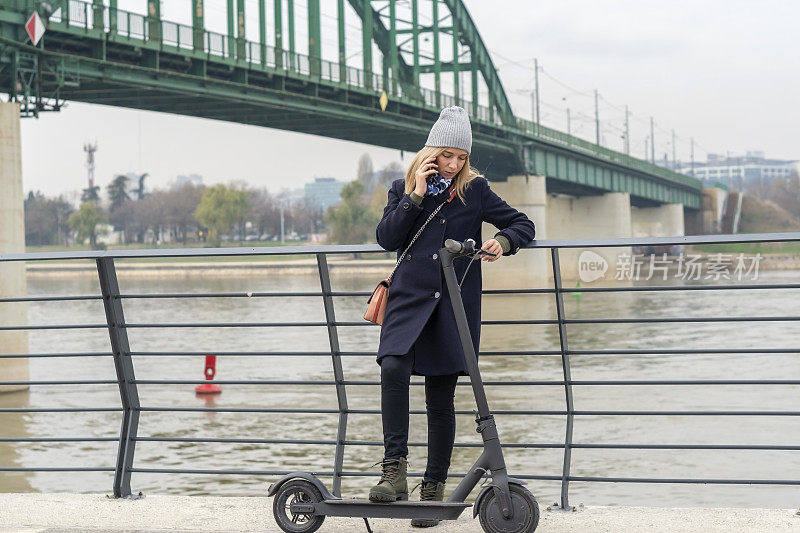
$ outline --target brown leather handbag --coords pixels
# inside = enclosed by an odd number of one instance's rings
[[[389,278],[380,281],[367,302],[368,305],[364,318],[369,321],[377,324],[382,325],[388,298],[389,287],[391,282]]]
[[[450,189],[450,194],[448,199],[440,204],[431,214],[412,239],[408,246],[398,260],[394,268],[387,278],[380,281],[367,302],[367,309],[364,315],[364,319],[379,325],[382,325],[388,300],[389,291],[392,276],[408,251],[428,224],[440,210],[444,204],[450,202],[453,198],[456,191],[453,183]]]

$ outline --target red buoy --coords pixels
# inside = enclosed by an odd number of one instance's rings
[[[205,358],[205,368],[204,372],[206,380],[209,381],[213,380],[216,372],[215,368],[216,364],[216,356],[212,355],[207,355]],[[205,383],[198,386],[195,388],[196,394],[220,394],[222,391],[220,386],[212,383]]]

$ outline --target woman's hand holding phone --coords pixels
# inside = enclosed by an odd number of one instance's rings
[[[438,168],[435,156],[427,159],[420,165],[415,174],[416,186],[414,193],[420,196],[424,196],[427,191],[427,181],[428,177],[432,176],[438,172]]]

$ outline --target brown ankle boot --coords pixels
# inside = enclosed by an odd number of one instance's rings
[[[445,484],[444,482],[435,482],[431,481],[427,482],[423,481],[421,491],[420,501],[443,501],[443,495]],[[416,518],[411,520],[411,526],[418,527],[431,527],[439,524],[440,520],[436,519],[422,519]]]

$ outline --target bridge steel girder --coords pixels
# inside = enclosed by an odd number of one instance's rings
[[[691,209],[698,209],[702,208],[700,192],[689,183],[679,184],[665,178],[650,175],[622,165],[599,161],[595,158],[584,156],[557,146],[538,142],[534,143],[524,142],[522,147],[526,173],[547,176],[547,192],[557,192],[579,196],[602,194],[609,192],[629,192],[631,196],[631,204],[637,207],[647,207],[671,203],[679,203]]]
[[[377,92],[361,85],[287,70],[279,55],[272,66],[253,57],[249,60],[195,49],[193,41],[187,48],[98,28],[83,27],[50,21],[45,48],[29,46],[21,28],[25,13],[0,9],[0,48],[37,57],[43,74],[37,94],[56,94],[65,99],[190,115],[322,135],[413,152],[423,145],[431,124],[438,117],[438,108],[422,101],[414,80],[420,69],[416,55],[414,68],[407,65],[398,51],[396,64],[403,95],[391,97],[385,112],[380,111]],[[700,208],[701,188],[698,181],[553,130],[516,119],[507,124],[502,109],[508,104],[498,78],[494,88],[498,122],[473,109],[473,164],[493,180],[524,172],[548,176],[548,190],[578,194],[600,194],[613,191],[630,192],[634,206],[677,202],[691,208]],[[473,71],[473,92],[478,71],[488,80],[497,75],[474,25],[459,0],[439,0],[449,6],[460,42],[469,45],[473,57],[453,68]],[[392,52],[391,30],[385,27],[378,11],[372,10],[373,40],[385,55]],[[10,68],[3,69],[3,57],[0,53],[0,93],[12,87]],[[364,0],[347,0],[360,16],[366,13]],[[278,51],[283,43],[282,27],[274,28]],[[262,49],[265,43],[247,43]],[[322,65],[339,71],[340,65]],[[280,13],[280,2],[275,2],[276,14]]]
[[[380,112],[376,106],[366,106],[339,100],[324,102],[312,95],[291,94],[263,87],[251,86],[224,80],[217,80],[129,65],[111,65],[99,60],[81,59],[73,66],[81,75],[82,87],[61,91],[66,99],[230,121],[327,136],[412,151],[422,145],[435,114],[412,122],[405,115],[400,123],[397,115]],[[526,141],[496,132],[481,132],[479,127],[475,133],[474,162],[479,168],[486,169],[493,178],[525,171],[549,177],[548,191],[578,194],[599,194],[612,191],[631,192],[633,205],[655,205],[659,203],[682,203],[688,207],[698,207],[692,199],[690,191],[681,191],[668,182],[653,183],[653,178],[620,166],[605,164],[554,146],[540,144],[523,147],[527,168],[521,169],[507,166],[514,158],[514,151]],[[375,95],[369,94],[359,96],[370,98]]]
[[[483,76],[490,93],[490,107],[497,107],[498,115],[504,125],[513,125],[515,121],[511,107],[485,45],[471,17],[461,0],[436,0],[446,5],[457,25],[453,31],[457,33],[460,40],[468,46],[478,70]],[[391,58],[397,62],[399,80],[406,94],[418,93],[414,68],[407,64],[399,53],[392,54],[397,48],[396,43],[391,43],[391,31],[384,25],[379,13],[375,9],[371,9],[371,18],[372,39],[379,48],[384,57]],[[234,0],[227,0],[227,12],[230,50],[235,49],[238,35],[237,26],[234,20],[239,14],[234,5]],[[150,20],[151,35],[161,33],[160,6],[158,0],[147,0],[148,12],[156,14],[158,20]],[[366,15],[365,5],[369,5],[371,0],[347,0],[363,22]],[[60,7],[62,11],[68,9],[67,0],[49,0],[54,10]],[[276,28],[276,48],[283,49],[282,28]],[[290,51],[294,49],[294,29],[291,20],[289,29]],[[280,2],[275,2],[276,18],[281,13]],[[289,1],[288,6],[292,12],[289,19],[293,19],[293,1]],[[30,4],[30,0],[19,0],[20,8],[24,4]],[[419,32],[426,30],[419,27]]]
[[[416,151],[423,145],[431,124],[439,116],[436,111],[418,109],[396,101],[386,112],[380,111],[375,92],[347,90],[337,87],[325,87],[333,94],[340,95],[339,99],[322,99],[313,94],[287,93],[293,83],[298,87],[307,87],[307,80],[277,73],[270,77],[288,85],[282,91],[254,83],[267,83],[269,75],[263,74],[257,79],[251,74],[248,84],[127,64],[117,64],[107,61],[38,50],[40,58],[50,62],[66,61],[64,68],[80,76],[80,86],[62,88],[62,96],[68,100],[164,111],[170,111],[170,105],[162,102],[147,103],[147,94],[173,94],[172,113],[177,109],[176,103],[185,98],[214,97],[220,101],[215,109],[223,107],[224,103],[250,106],[256,116],[258,109],[270,111],[290,111],[287,121],[278,123],[267,120],[268,116],[247,120],[248,124],[309,133],[310,126],[318,125],[320,129],[324,128],[326,136],[408,151]],[[477,126],[474,130],[474,158],[481,167],[497,169],[502,176],[516,172],[507,165],[513,155],[513,148],[501,137]],[[142,98],[140,102],[115,101],[114,96],[122,87],[141,89]],[[199,105],[189,105],[185,114],[210,118],[221,118],[212,108],[207,114]],[[0,71],[0,87],[7,87],[8,81]],[[44,87],[56,81],[46,77]],[[81,87],[90,87],[84,95]]]
[[[511,106],[487,49],[470,15],[461,0],[443,0],[450,11],[453,18],[454,30],[462,41],[469,47],[472,58],[472,62],[482,74],[489,90],[491,101],[490,107],[497,107],[499,116],[503,124],[507,126],[515,125],[516,121]]]
[[[438,60],[439,51],[438,38],[445,28],[439,26],[437,18],[431,27],[421,27],[417,24],[415,8],[412,24],[413,29],[404,31],[413,33],[413,54],[415,67],[409,67],[397,51],[396,42],[392,43],[392,32],[385,27],[378,11],[373,9],[371,25],[374,40],[385,57],[396,55],[400,80],[413,87],[416,83],[416,76],[421,72],[434,72],[438,88],[439,74],[447,69],[457,74],[460,68],[449,63],[446,69]],[[453,18],[453,25],[450,31],[455,35],[457,40],[467,45],[471,55],[471,63],[467,68],[474,66],[476,71],[481,73],[489,90],[489,107],[493,110],[497,107],[497,113],[503,125],[514,126],[516,122],[511,106],[487,49],[471,17],[461,0],[438,0],[433,4],[434,13],[438,14],[438,3],[444,3]],[[428,32],[433,33],[434,53],[434,64],[426,67],[419,65],[417,35]],[[365,15],[364,4],[371,0],[348,0],[363,22]]]
[[[370,29],[370,33],[372,40],[379,48],[384,57],[390,57],[392,53],[393,45],[391,41],[391,31],[384,25],[379,13],[372,8],[368,16],[366,6],[371,8],[369,0],[348,0],[350,5],[362,21],[362,25],[366,23]],[[403,89],[404,93],[419,95],[419,90],[417,86],[413,68],[408,65],[398,52],[396,59],[397,63],[397,75]],[[367,55],[371,56],[371,49],[364,48],[362,51],[365,57],[365,63]]]

